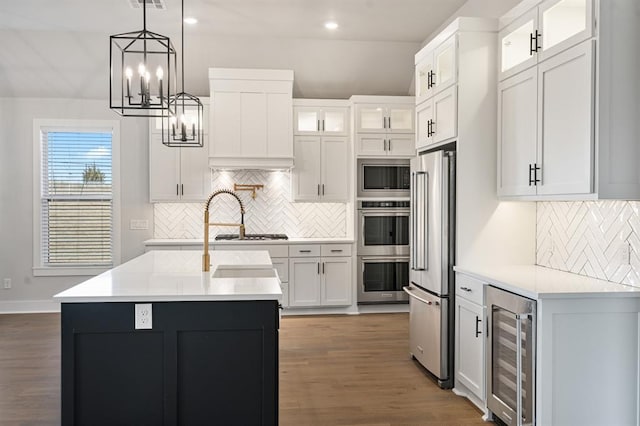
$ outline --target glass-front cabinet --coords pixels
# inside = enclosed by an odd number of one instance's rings
[[[424,55],[416,66],[416,106],[420,103],[453,84],[457,81],[457,52],[456,37],[454,34],[432,51]]]
[[[520,16],[501,30],[499,37],[500,43],[499,49],[500,55],[500,76],[501,80],[513,75],[591,37],[593,33],[593,0],[547,0]]]
[[[348,108],[334,107],[316,107],[296,106],[294,109],[294,132],[298,135],[322,134],[329,135],[348,135]]]
[[[401,104],[395,105],[369,104],[359,104],[356,108],[356,120],[357,132],[390,133],[413,133],[414,129],[414,106]]]

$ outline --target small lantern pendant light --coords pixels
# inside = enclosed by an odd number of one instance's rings
[[[162,141],[164,145],[171,147],[203,147],[204,143],[203,125],[203,106],[199,98],[193,95],[184,92],[184,77],[185,73],[184,58],[185,54],[184,41],[184,0],[182,0],[181,43],[181,92],[170,98],[168,114],[163,114],[162,125]]]
[[[169,100],[175,92],[177,63],[176,58],[176,52],[169,38],[146,29],[146,1],[143,1],[143,27],[142,31],[118,34],[110,36],[110,108],[122,116],[153,117],[168,115]],[[138,78],[134,78],[134,69],[137,70]],[[151,73],[155,73],[155,78],[151,78]]]

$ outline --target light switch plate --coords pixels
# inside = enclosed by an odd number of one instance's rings
[[[135,304],[135,329],[152,329],[152,304]]]

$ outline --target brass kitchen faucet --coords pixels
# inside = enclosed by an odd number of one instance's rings
[[[209,237],[209,230],[210,226],[224,226],[239,227],[239,239],[242,240],[245,238],[245,232],[244,217],[245,211],[243,203],[236,193],[227,189],[221,189],[212,193],[207,200],[204,210],[204,240],[202,264],[202,271],[206,272],[210,271]],[[210,204],[214,197],[221,194],[228,194],[234,197],[238,202],[240,206],[241,219],[241,223],[237,224],[233,223],[209,223],[209,210]]]

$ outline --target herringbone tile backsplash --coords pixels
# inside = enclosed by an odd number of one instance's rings
[[[290,172],[239,170],[224,172],[216,171],[212,172],[212,189],[233,189],[233,184],[264,184],[264,190],[258,190],[256,199],[251,199],[251,192],[237,191],[245,206],[245,221],[247,233],[284,233],[291,237],[346,237],[346,203],[294,203],[290,201]],[[154,208],[154,238],[171,238],[180,239],[203,238],[203,227],[202,223],[203,203],[155,203]],[[232,196],[220,195],[213,199],[210,208],[211,221],[239,223],[240,219],[238,203]],[[211,235],[222,233],[236,233],[237,229],[212,227]]]
[[[629,285],[640,286],[640,202],[622,201],[599,201],[595,202],[537,202],[537,243],[536,252],[538,265]]]

